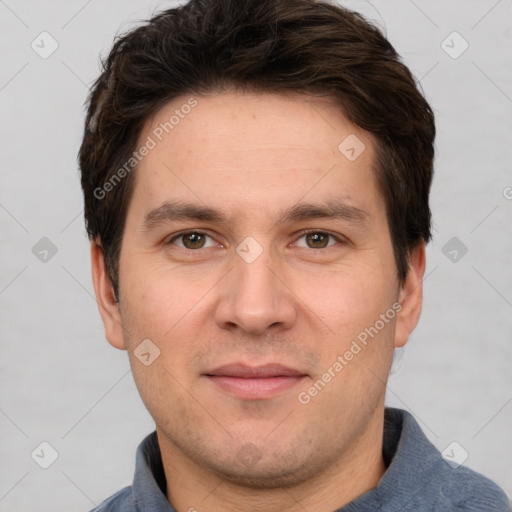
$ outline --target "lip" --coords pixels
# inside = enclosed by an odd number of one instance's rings
[[[253,367],[239,363],[235,363],[219,367],[204,374],[207,379],[222,390],[239,398],[246,399],[268,399],[276,396],[300,383],[307,375],[297,370],[278,364],[269,364]]]

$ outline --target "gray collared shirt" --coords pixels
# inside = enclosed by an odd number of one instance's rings
[[[387,469],[376,488],[371,489],[335,512],[365,512],[369,511],[392,512],[431,512],[457,511],[480,512],[508,512],[512,509],[504,492],[491,480],[463,466],[452,467],[444,460],[439,452],[428,440],[413,417],[404,410],[386,408],[385,415],[383,454]],[[176,512],[166,498],[166,481],[156,431],[144,439],[137,449],[135,474],[133,484],[116,493],[91,512]]]

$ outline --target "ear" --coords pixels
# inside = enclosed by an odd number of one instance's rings
[[[119,310],[119,306],[115,299],[114,290],[106,269],[103,250],[96,240],[91,240],[91,257],[93,284],[100,314],[104,325],[105,335],[110,344],[116,348],[121,349],[126,349]]]
[[[398,313],[395,332],[395,347],[403,347],[407,341],[410,335],[418,323],[422,307],[422,299],[423,291],[422,282],[424,274],[426,262],[425,251],[425,243],[421,242],[409,252],[409,265],[406,278],[400,290],[398,300],[402,307]]]

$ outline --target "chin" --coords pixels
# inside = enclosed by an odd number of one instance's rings
[[[238,486],[246,487],[248,489],[268,489],[291,488],[312,480],[321,475],[331,463],[332,450],[320,457],[319,450],[314,448],[314,443],[305,442],[294,446],[289,445],[285,450],[282,445],[278,448],[268,443],[259,445],[263,453],[252,443],[247,443],[238,449],[236,453],[230,454],[227,449],[216,456],[206,458],[203,452],[201,461],[197,461],[224,480]],[[311,451],[304,450],[304,446],[308,446]]]
[[[249,468],[231,465],[231,466],[221,468],[217,467],[216,471],[222,479],[238,486],[245,487],[249,489],[275,489],[292,488],[305,482],[311,479],[317,471],[304,463],[302,466],[295,465],[285,465],[278,467],[274,461],[271,466],[267,467],[259,463],[257,467]]]

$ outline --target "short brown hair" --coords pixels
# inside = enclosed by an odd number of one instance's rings
[[[398,280],[402,283],[407,273],[410,249],[422,241],[429,242],[431,216],[428,199],[433,172],[435,126],[433,112],[417,86],[412,75],[384,35],[361,16],[340,6],[313,0],[192,0],[186,5],[160,12],[145,24],[117,38],[90,93],[83,141],[78,155],[85,202],[85,221],[89,238],[98,240],[104,252],[107,271],[118,299],[119,259],[127,210],[133,191],[134,173],[129,173],[106,193],[104,186],[132,156],[145,121],[167,102],[185,94],[197,95],[230,89],[251,90],[265,92],[292,91],[323,95],[332,98],[349,121],[375,135],[377,159],[375,169],[378,185],[384,200],[395,256]]]

